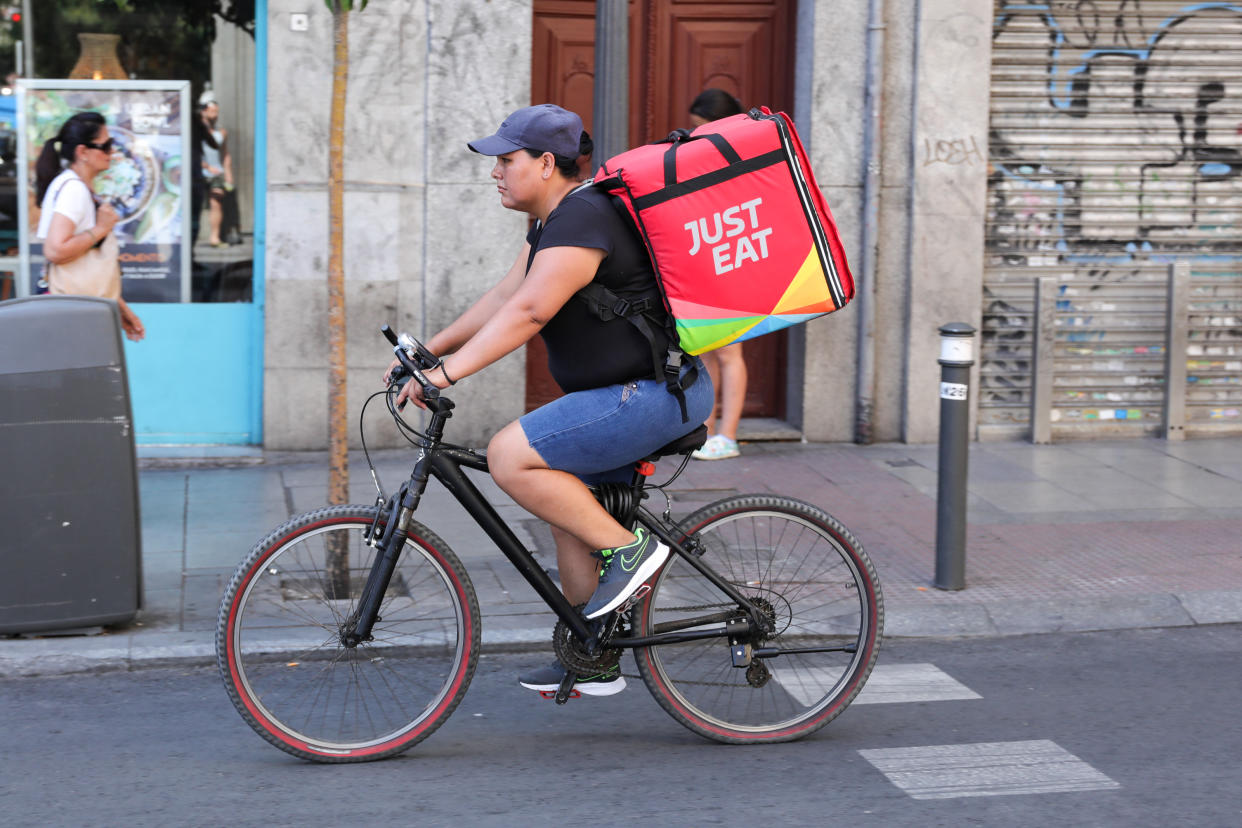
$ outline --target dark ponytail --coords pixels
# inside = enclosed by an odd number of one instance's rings
[[[577,179],[579,174],[579,158],[585,156],[589,158],[593,153],[594,145],[589,133],[584,130],[581,134],[578,157],[568,157],[553,153],[556,169],[568,179]],[[542,156],[542,151],[526,148],[525,151],[533,158],[538,158]]]
[[[59,175],[65,165],[73,162],[77,146],[95,142],[101,130],[106,124],[105,118],[99,112],[80,112],[65,121],[57,135],[46,142],[36,162],[36,198],[40,205],[52,181]]]
[[[580,157],[585,156],[589,158],[593,153],[594,149],[594,143],[589,133],[584,130],[581,136],[580,142],[579,153]]]

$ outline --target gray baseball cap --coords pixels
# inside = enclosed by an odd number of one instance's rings
[[[516,110],[504,120],[495,134],[468,143],[468,147],[473,151],[484,155],[493,156],[503,155],[520,149],[529,149],[568,158],[578,158],[583,128],[581,118],[576,114],[553,104],[541,104]]]

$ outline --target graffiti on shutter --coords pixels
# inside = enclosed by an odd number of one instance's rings
[[[1148,433],[1162,423],[1167,264],[1188,259],[1192,276],[1187,393],[1188,423],[1221,424],[1242,430],[1242,3],[1172,2],[1168,0],[1054,0],[1042,3],[995,1],[993,36],[988,196],[979,405],[980,435],[1016,436],[1026,433],[1031,395],[1034,279],[1054,274],[1058,281],[1052,426],[1100,435]]]

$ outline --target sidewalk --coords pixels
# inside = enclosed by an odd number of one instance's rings
[[[784,493],[822,506],[853,531],[876,564],[885,596],[886,636],[976,636],[1241,622],[1242,618],[1242,439],[1210,439],[1178,443],[1148,439],[1036,446],[1025,443],[977,443],[970,446],[966,589],[951,593],[934,588],[937,446],[749,443],[737,460],[692,463],[670,489],[675,517],[730,494],[755,492]],[[240,451],[234,457],[140,459],[145,606],[133,625],[94,634],[0,640],[0,676],[47,674],[213,660],[215,620],[220,596],[234,568],[255,541],[288,517],[324,504],[327,490],[326,454]],[[468,569],[482,605],[484,648],[548,650],[555,618],[456,502],[433,481],[418,515],[450,544]],[[544,566],[555,566],[547,529],[506,498],[485,475],[469,473]],[[392,489],[409,471],[412,453],[389,451],[373,455],[382,483]],[[361,454],[351,458],[351,492],[356,502],[373,503],[376,492]],[[655,479],[661,480],[676,467],[666,459]]]

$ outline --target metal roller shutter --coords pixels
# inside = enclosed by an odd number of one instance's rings
[[[1242,3],[1115,0],[1067,0],[1039,3],[996,1],[993,31],[988,195],[979,406],[980,438],[1026,436],[1031,403],[1034,282],[1038,276],[1055,276],[1058,283],[1051,420],[1054,436],[1097,437],[1153,433],[1163,422],[1168,263],[1185,259],[1191,266],[1186,396],[1187,431],[1242,431]]]

